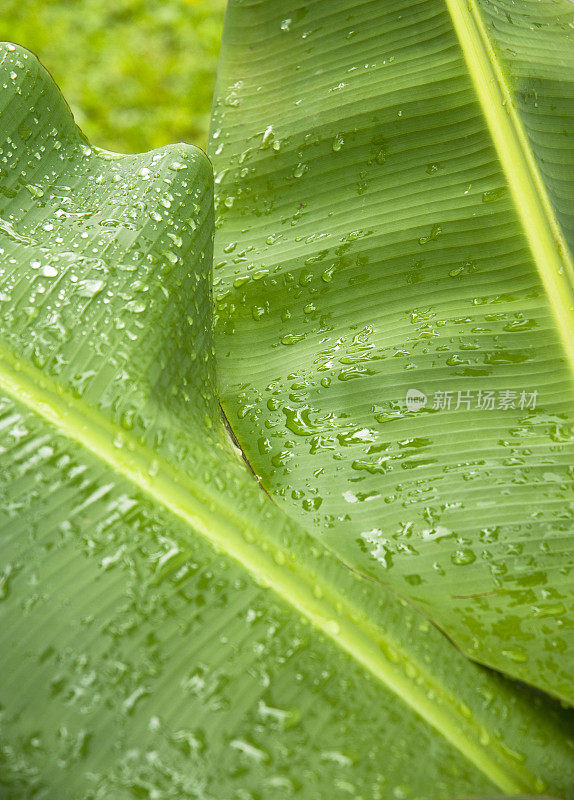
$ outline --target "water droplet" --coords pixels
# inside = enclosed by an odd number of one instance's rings
[[[418,241],[420,245],[426,244],[432,241],[436,241],[442,233],[442,228],[440,224],[436,224],[432,226],[429,236],[420,237]]]
[[[335,138],[332,143],[332,150],[336,152],[340,151],[344,143],[344,139],[343,139],[342,135],[338,134]]]
[[[474,552],[469,548],[461,548],[454,553],[451,557],[452,563],[456,565],[467,565],[472,563],[476,561],[476,556]]]

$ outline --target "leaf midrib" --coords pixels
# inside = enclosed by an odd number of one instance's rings
[[[237,514],[188,476],[177,470],[101,414],[68,392],[34,366],[22,362],[9,351],[0,347],[0,387],[17,401],[58,429],[64,435],[90,452],[227,555],[235,560],[260,583],[274,590],[280,598],[302,615],[412,708],[496,785],[506,792],[540,791],[540,782],[526,767],[512,759],[506,747],[491,738],[483,745],[484,729],[469,713],[463,702],[454,697],[421,663],[416,663],[416,675],[409,677],[404,667],[413,665],[413,657],[384,630],[370,622],[361,610],[333,590],[332,586],[319,576],[309,574],[299,560],[294,561],[267,537],[261,526]],[[114,444],[120,433],[125,445],[119,448]]]
[[[510,190],[519,219],[557,324],[571,371],[574,377],[574,261],[556,216],[519,114],[509,84],[491,41],[476,0],[445,0],[464,58]]]

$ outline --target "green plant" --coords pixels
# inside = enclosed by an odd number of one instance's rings
[[[29,53],[9,45],[2,50],[2,269],[3,341],[0,361],[2,476],[2,737],[0,785],[3,796],[61,798],[431,798],[523,792],[573,797],[571,518],[571,217],[573,151],[568,134],[574,111],[570,3],[413,0],[271,4],[234,0],[228,10],[211,145],[216,176],[215,341],[212,337],[212,171],[201,151],[180,144],[136,156],[118,156],[89,147],[49,78]],[[403,404],[406,390],[539,391],[536,408],[410,411]],[[215,353],[223,407],[266,496],[234,445],[220,414]]]
[[[69,103],[77,123],[92,142],[100,147],[127,154],[182,140],[205,148],[225,4],[225,0],[64,0],[3,0],[0,21],[0,39],[19,43],[34,52],[52,75]]]

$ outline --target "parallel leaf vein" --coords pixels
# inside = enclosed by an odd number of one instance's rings
[[[571,371],[574,376],[574,262],[547,192],[526,133],[517,110],[509,84],[481,16],[476,0],[445,0],[455,28],[464,57],[510,189],[531,252],[556,320]]]

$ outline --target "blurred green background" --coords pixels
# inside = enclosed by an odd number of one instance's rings
[[[16,42],[34,51],[53,76],[73,111],[76,121],[94,145],[123,153],[147,150],[170,142],[183,141],[206,146],[212,96],[226,0],[0,0],[0,39]]]

